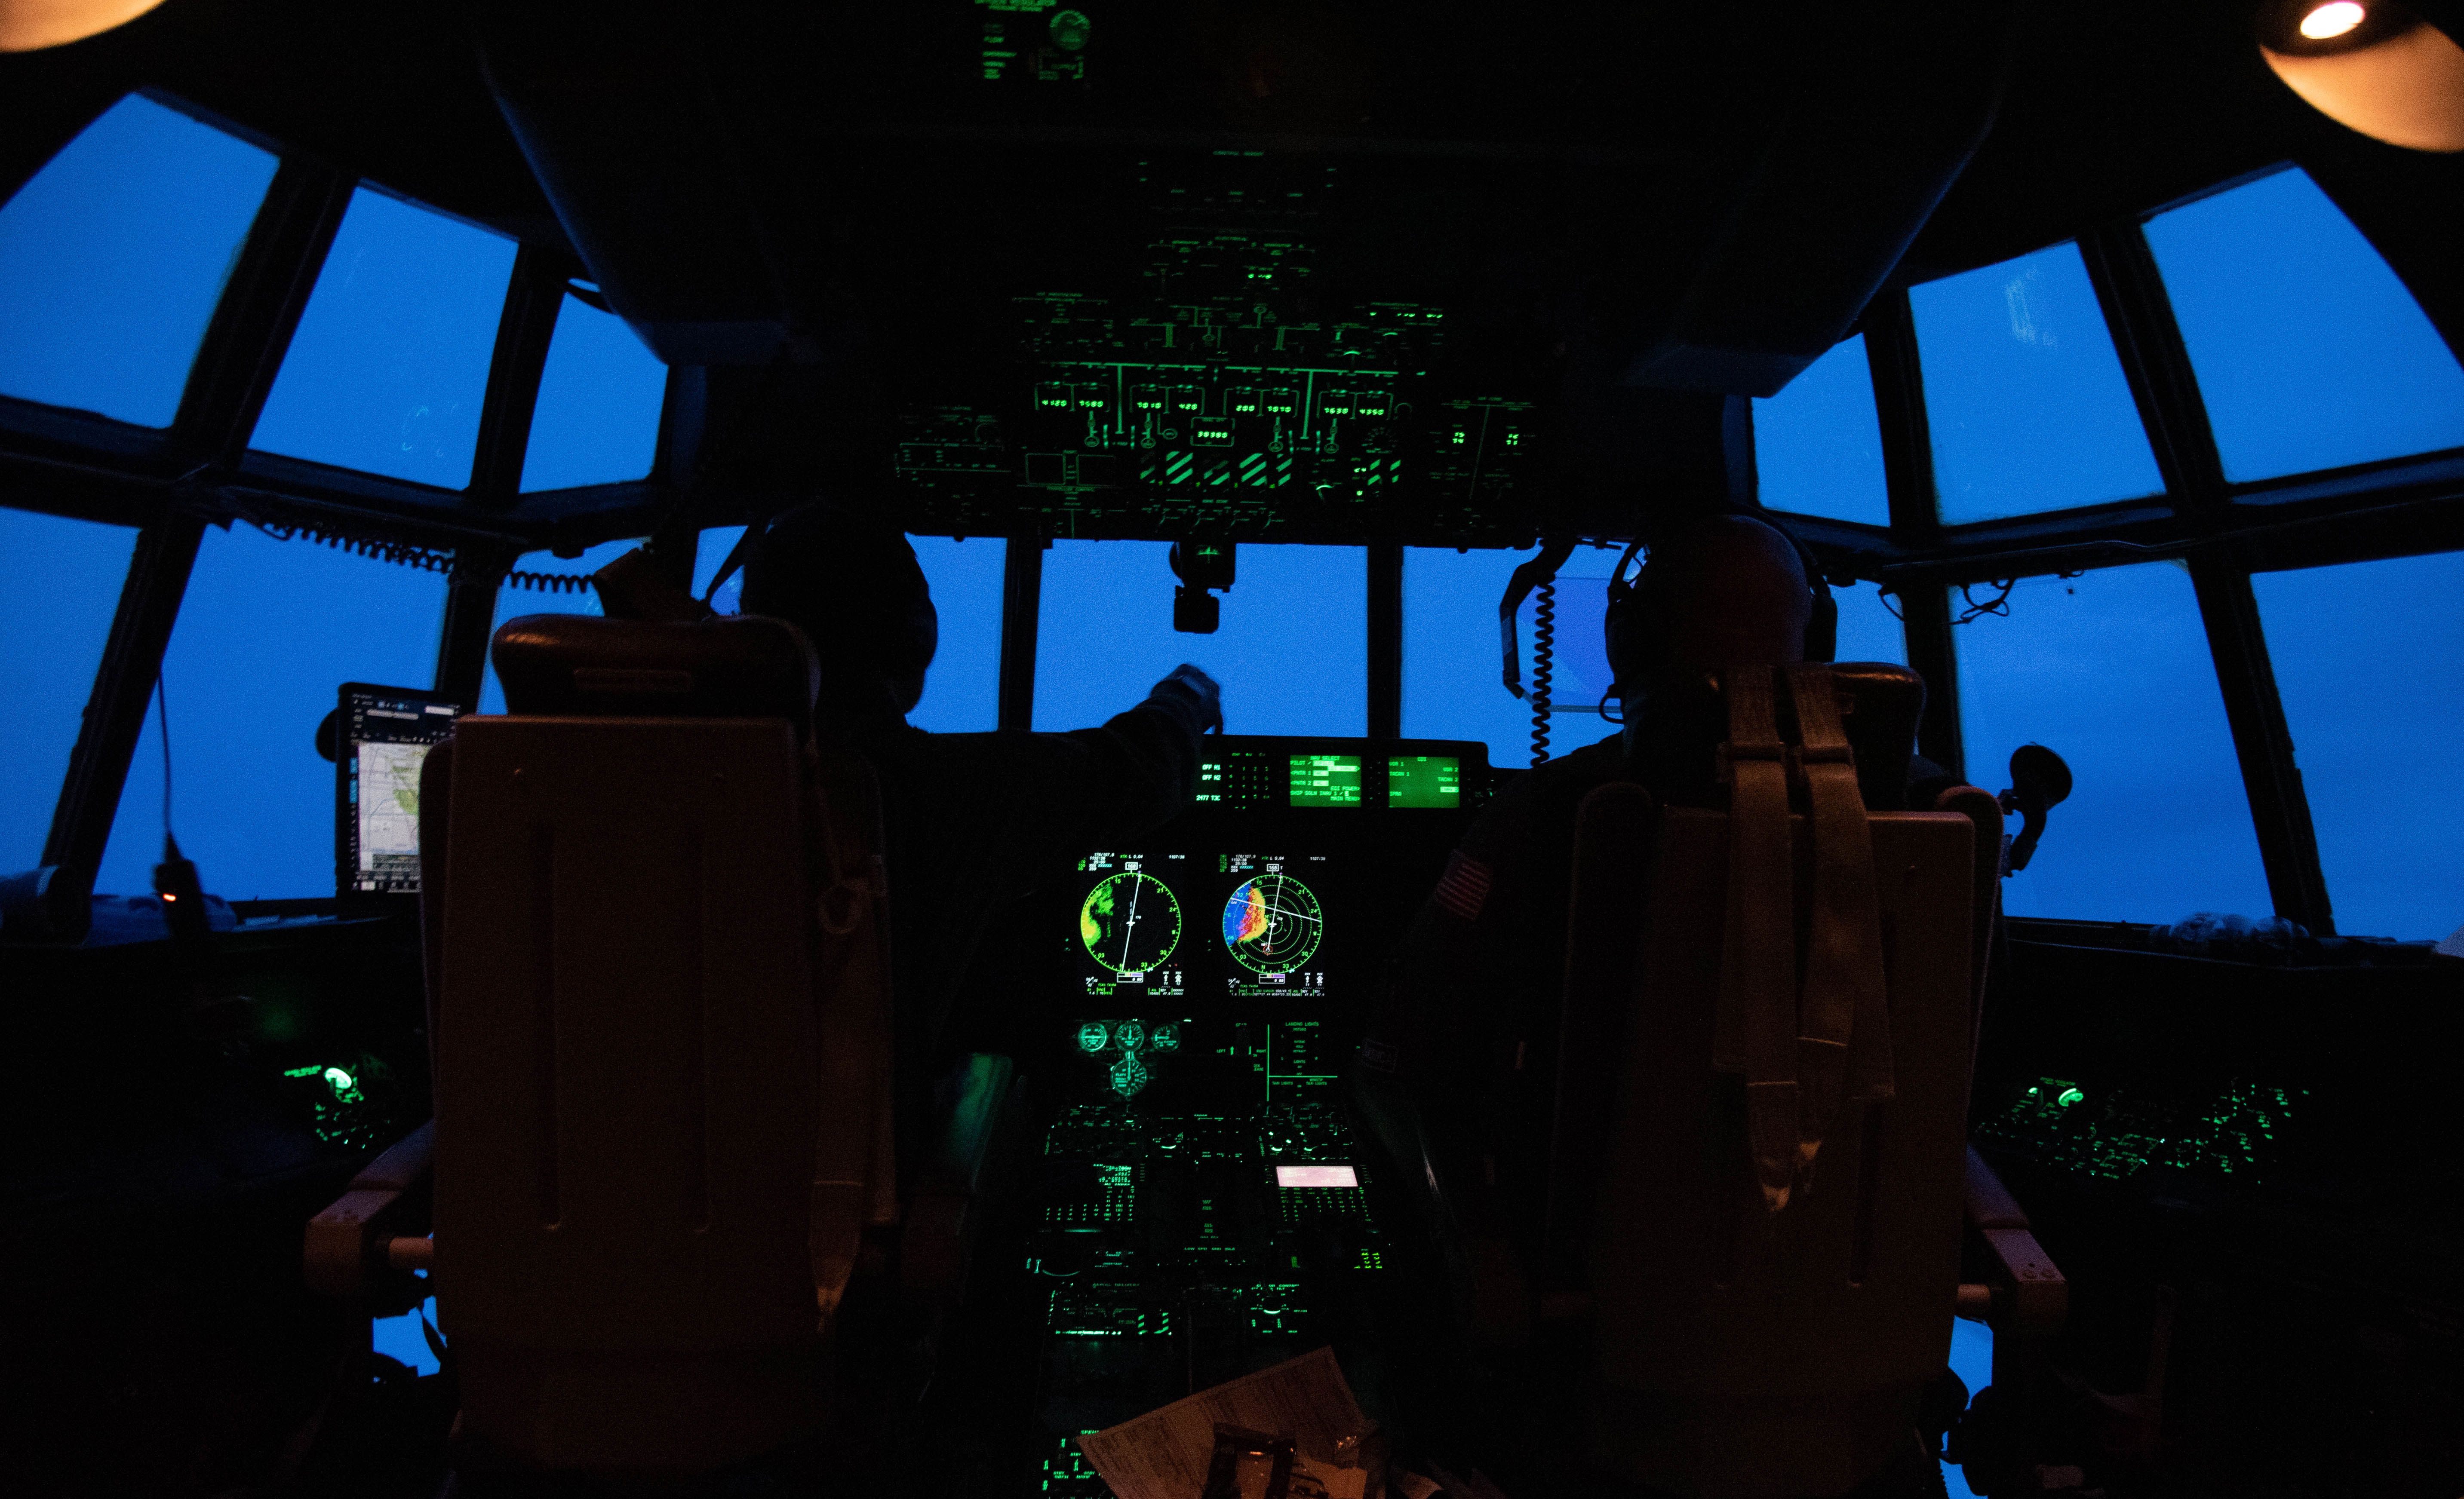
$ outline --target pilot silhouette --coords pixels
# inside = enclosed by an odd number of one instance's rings
[[[1099,727],[1067,732],[932,733],[905,722],[920,699],[937,643],[937,616],[913,547],[896,528],[827,502],[792,511],[773,521],[750,552],[742,593],[742,612],[782,619],[801,627],[816,647],[823,670],[817,719],[837,728],[873,765],[881,780],[891,910],[897,1062],[903,1083],[928,1078],[943,1057],[954,1001],[985,926],[997,908],[1061,872],[1085,849],[1132,842],[1185,808],[1194,793],[1200,734],[1221,726],[1219,686],[1195,665],[1181,664],[1141,702]]]

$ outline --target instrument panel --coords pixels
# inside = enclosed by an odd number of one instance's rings
[[[1023,1271],[1040,1325],[1037,1385],[1042,1492],[1064,1499],[1108,1492],[1076,1451],[1074,1438],[1322,1344],[1355,1363],[1379,1358],[1390,1253],[1377,1170],[1349,1115],[1340,1082],[1358,1036],[1355,1016],[1394,938],[1486,792],[1487,769],[1480,744],[1242,737],[1208,740],[1197,806],[1137,846],[1088,851],[1050,914],[1069,955],[1066,990],[1041,1009],[1048,1047],[1039,1066],[1058,1096],[1045,1119]]]

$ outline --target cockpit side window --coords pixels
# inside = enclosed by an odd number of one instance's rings
[[[2464,920],[2464,880],[2457,878],[2464,816],[2455,750],[2464,728],[2464,552],[2256,575],[2253,583],[2340,931],[2403,939],[2442,938]]]
[[[1861,581],[1851,584],[1832,584],[1832,594],[1839,608],[1836,659],[1841,662],[1883,662],[1907,664],[1906,634],[1897,600],[1884,597],[1876,582]]]
[[[277,166],[274,155],[142,96],[130,95],[100,116],[0,207],[0,394],[93,412],[141,426],[169,426],[218,297]]]
[[[233,900],[329,895],[334,890],[333,771],[316,752],[314,732],[346,681],[425,688],[433,679],[446,594],[443,575],[376,560],[304,540],[279,541],[243,522],[206,532],[165,659],[164,676],[172,747],[172,826],[209,890]],[[159,718],[149,711],[118,810],[97,887],[118,895],[147,892],[163,848],[164,763]]]
[[[2464,445],[2464,369],[2387,262],[2306,173],[2294,167],[2159,214],[2145,228],[2194,369],[2228,480],[2248,482]]]
[[[653,467],[668,371],[620,318],[567,293],[562,299],[539,390],[520,485],[522,492],[637,480],[648,477]]]
[[[131,560],[136,532],[126,528],[11,510],[0,510],[0,762],[9,768],[0,777],[0,870],[31,869],[39,865],[57,798],[109,632],[123,576]]]
[[[2197,911],[2264,913],[2272,909],[2253,820],[2193,584],[2182,566],[2159,562],[2017,581],[2003,611],[1981,613],[1955,628],[1959,700],[1969,780],[1999,789],[2011,751],[2039,738],[2066,757],[2078,787],[2027,869],[2006,882],[2005,904],[2013,915],[2169,923]],[[1955,615],[1992,599],[1996,585],[1952,593]]]
[[[1953,525],[2161,493],[2163,484],[2086,268],[2076,245],[2065,243],[1988,267],[1916,286],[1908,293],[1918,337],[1941,520]]]
[[[1883,526],[1890,524],[1887,485],[1881,455],[1877,410],[1864,337],[1859,333],[1837,344],[1774,397],[1752,402],[1754,450],[1760,503],[1771,510]]]
[[[1524,553],[1485,548],[1460,553],[1449,548],[1404,549],[1404,648],[1401,728],[1405,737],[1481,740],[1486,743],[1492,766],[1514,769],[1529,762],[1529,708],[1506,693],[1501,684],[1497,607],[1513,568],[1527,558]],[[1522,630],[1523,671],[1530,670],[1529,629]]]
[[[910,537],[929,583],[938,619],[938,647],[926,680],[924,696],[908,721],[935,732],[984,731],[996,728],[1006,542],[981,536],[965,540],[920,535]]]
[[[1508,771],[1532,763],[1533,708],[1529,700],[1511,697],[1502,684],[1497,607],[1514,569],[1531,554],[1501,549],[1406,548],[1404,554],[1404,641],[1402,731],[1406,737],[1469,739],[1486,742],[1491,765]],[[1552,621],[1550,753],[1556,756],[1604,736],[1616,727],[1595,715],[1611,679],[1601,631],[1607,576],[1616,563],[1616,550],[1578,547],[1560,570],[1550,610]],[[1536,592],[1525,600],[1516,621],[1519,676],[1528,693],[1537,681],[1541,599]]]
[[[1033,727],[1065,730],[1097,724],[1139,702],[1151,685],[1183,661],[1196,663],[1222,684],[1227,731],[1236,733],[1362,735],[1366,730],[1366,558],[1363,547],[1244,544],[1238,549],[1236,585],[1221,597],[1221,629],[1213,635],[1177,634],[1170,628],[1174,579],[1165,542],[1055,540],[1044,562]]]
[[[517,250],[513,241],[363,186],[354,195],[251,441],[259,449],[455,490],[470,483],[488,376]]]

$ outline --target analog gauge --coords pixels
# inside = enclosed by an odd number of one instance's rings
[[[1156,878],[1137,871],[1125,871],[1111,876],[1090,889],[1080,909],[1080,935],[1088,952],[1100,967],[1125,979],[1143,980],[1146,973],[1165,964],[1177,947],[1181,932],[1181,913],[1172,890]]]
[[[1135,1053],[1146,1040],[1146,1033],[1136,1020],[1122,1021],[1114,1031],[1115,1039],[1125,1053]]]
[[[1093,1053],[1102,1051],[1109,1042],[1110,1034],[1108,1027],[1102,1021],[1089,1021],[1081,1024],[1077,1031],[1077,1042],[1082,1051]]]
[[[1317,951],[1322,933],[1322,913],[1316,895],[1299,880],[1279,872],[1267,872],[1243,882],[1230,896],[1223,910],[1222,937],[1231,954],[1241,965],[1262,975],[1287,973],[1305,966]]]

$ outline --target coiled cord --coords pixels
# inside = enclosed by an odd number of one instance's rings
[[[590,575],[545,574],[515,570],[505,575],[504,583],[515,588],[549,594],[580,594],[587,592],[593,582]]]
[[[280,541],[299,539],[391,564],[443,574],[452,574],[459,560],[453,551],[341,534],[307,525],[274,524],[251,521],[264,534]],[[552,595],[578,595],[587,593],[592,585],[591,574],[552,574],[511,569],[501,580],[505,585],[523,590]]]
[[[456,558],[452,551],[334,533],[310,526],[279,525],[253,522],[258,530],[276,540],[301,539],[380,561],[437,573],[451,573]]]
[[[1531,765],[1536,768],[1551,759],[1550,751],[1553,652],[1555,581],[1552,577],[1538,584],[1534,606],[1531,681],[1529,698],[1532,710]]]

